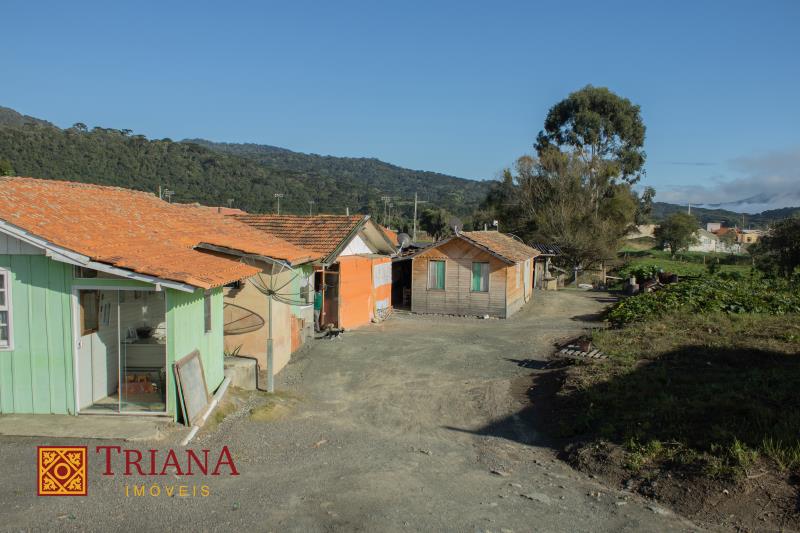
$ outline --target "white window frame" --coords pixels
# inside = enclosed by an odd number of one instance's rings
[[[4,268],[0,268],[0,274],[3,274],[3,285],[0,289],[2,289],[5,295],[5,303],[0,307],[0,311],[7,312],[8,320],[8,342],[0,341],[0,351],[13,351],[14,349],[13,311],[11,288],[12,290],[11,278],[11,274],[10,270]]]

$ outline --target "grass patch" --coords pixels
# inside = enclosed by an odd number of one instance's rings
[[[734,476],[745,472],[759,458],[770,460],[781,470],[800,470],[800,316],[710,314],[670,314],[657,321],[633,324],[623,329],[596,331],[593,341],[610,359],[600,364],[575,366],[568,371],[567,380],[558,397],[562,403],[561,436],[606,440],[624,446],[626,453],[626,466],[635,472],[651,465],[676,464],[707,476]]]

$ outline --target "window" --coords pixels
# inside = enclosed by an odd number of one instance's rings
[[[521,270],[520,263],[515,264],[516,278],[516,286],[517,290],[520,286],[520,284]]]
[[[99,292],[94,290],[79,291],[80,317],[81,336],[90,334],[99,331]]]
[[[11,304],[11,292],[10,273],[6,270],[0,269],[0,350],[5,349],[11,349],[12,345]]]
[[[489,263],[483,262],[474,262],[472,265],[472,278],[471,291],[476,292],[488,292],[489,272]]]
[[[207,333],[212,330],[212,297],[210,292],[206,291],[204,294],[204,331]]]
[[[439,260],[429,260],[428,283],[428,288],[435,290],[445,290],[445,261]]]

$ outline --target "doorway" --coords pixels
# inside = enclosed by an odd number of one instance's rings
[[[411,310],[412,282],[412,267],[413,261],[410,257],[406,259],[396,260],[392,262],[392,306],[397,309]]]
[[[324,270],[319,270],[315,272],[314,286],[322,290],[323,298],[323,302],[320,320],[320,329],[324,329],[329,325],[336,328],[339,328],[339,265],[335,264]]]
[[[95,288],[82,288],[75,291],[76,371],[76,382],[78,409],[80,413],[130,413],[162,414],[166,412],[166,337],[166,299],[163,291]]]

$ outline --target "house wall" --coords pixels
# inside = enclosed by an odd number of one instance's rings
[[[224,378],[224,356],[222,304],[223,304],[222,288],[211,289],[212,305],[212,327],[210,332],[205,333],[204,308],[204,290],[198,288],[193,294],[167,288],[167,325],[168,331],[167,342],[168,390],[173,392],[167,395],[167,411],[177,418],[177,390],[174,377],[173,363],[196,350],[200,351],[208,392],[212,393],[218,388]]]
[[[506,297],[508,264],[490,254],[459,239],[454,239],[414,257],[412,268],[412,312],[465,315],[487,315],[503,318],[507,317]],[[490,271],[489,292],[471,292],[472,262],[488,262]],[[428,264],[430,260],[445,260],[445,290],[432,290],[427,287]]]
[[[10,271],[12,304],[13,351],[0,351],[0,413],[72,414],[76,412],[74,387],[75,327],[73,311],[73,291],[81,288],[152,287],[148,284],[131,280],[98,278],[74,279],[72,265],[55,261],[41,254],[21,254],[28,249],[16,246],[13,254],[0,254],[0,267]],[[167,316],[167,374],[169,390],[167,411],[176,416],[174,373],[170,370],[175,360],[198,348],[201,354],[209,392],[213,392],[223,380],[222,293],[219,288],[212,291],[212,332],[204,333],[203,290],[187,293],[166,288]],[[5,250],[9,251],[8,240],[4,239]]]
[[[75,412],[73,385],[73,353],[70,288],[72,267],[52,260],[41,254],[30,255],[17,253],[0,255],[0,267],[10,271],[12,301],[13,351],[0,351],[0,413],[17,413],[66,414]],[[16,252],[23,251],[15,247]]]
[[[373,252],[362,237],[360,233],[353,237],[353,238],[339,255],[339,257],[352,256],[360,254],[371,254]]]
[[[368,256],[357,256],[339,257],[339,327],[350,329],[362,326],[369,323],[375,318],[377,309],[388,310],[391,306],[391,258],[372,255]]]
[[[373,310],[372,287],[372,260],[366,257],[356,256],[349,256],[339,258],[339,327],[349,329],[369,323],[372,317]]]
[[[301,305],[303,279],[313,274],[313,267],[304,265],[293,270],[285,270],[273,276],[267,273],[262,273],[258,282],[277,288],[282,287],[278,294],[292,303],[285,303],[273,299],[272,306],[273,370],[276,374],[289,362],[291,354],[302,346],[309,336],[313,336],[313,305]],[[241,289],[224,289],[224,302],[231,305],[226,306],[224,324],[231,324],[235,321],[250,320],[254,324],[262,324],[244,333],[228,333],[224,335],[225,351],[230,353],[238,349],[239,354],[257,358],[261,368],[266,369],[266,345],[268,334],[268,321],[270,317],[267,297],[254,285],[253,280],[246,280]],[[313,293],[313,275],[307,300],[312,303]],[[246,320],[241,317],[247,313],[255,315]]]
[[[532,298],[533,293],[532,289],[534,272],[534,263],[532,258],[507,267],[506,272],[507,273],[506,280],[507,287],[506,298],[506,315],[507,317],[518,311],[522,306]],[[517,272],[519,272],[519,287],[517,284]]]

